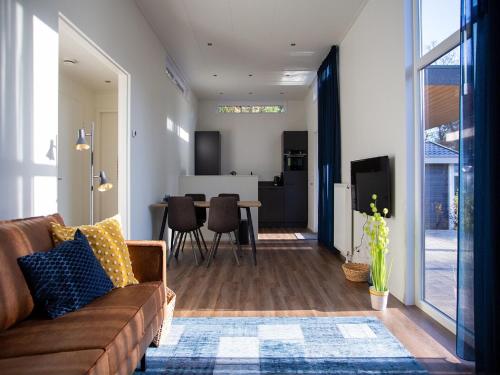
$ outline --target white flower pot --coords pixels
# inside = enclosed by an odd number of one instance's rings
[[[389,291],[382,292],[378,291],[372,286],[370,286],[369,291],[371,299],[371,304],[373,309],[376,310],[382,311],[386,309],[388,299]]]

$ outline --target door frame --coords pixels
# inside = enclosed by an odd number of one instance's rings
[[[95,43],[82,31],[63,14],[59,12],[59,30],[63,23],[67,31],[84,44],[93,55],[102,63],[108,66],[111,70],[115,71],[118,77],[118,107],[117,111],[118,117],[118,182],[116,187],[118,190],[118,212],[121,217],[122,230],[126,239],[130,233],[130,85],[131,77],[129,73],[110,56]]]

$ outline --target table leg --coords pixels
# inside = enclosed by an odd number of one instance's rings
[[[159,234],[159,240],[163,240],[164,234],[165,229],[167,220],[168,212],[168,206],[165,206],[162,220],[161,225],[160,233]]]
[[[257,265],[256,252],[256,246],[254,232],[251,211],[250,207],[246,207],[246,210],[248,222],[248,227],[252,249],[252,250],[254,265]]]

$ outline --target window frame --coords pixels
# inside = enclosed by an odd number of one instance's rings
[[[424,299],[424,269],[425,265],[424,258],[425,253],[424,210],[424,187],[425,181],[424,144],[422,94],[423,85],[421,71],[438,59],[454,49],[460,45],[460,25],[455,32],[422,55],[421,50],[421,0],[413,0],[413,74],[414,90],[413,94],[414,100],[414,122],[415,156],[414,160],[415,164],[414,188],[415,194],[415,228],[414,236],[415,256],[414,260],[415,284],[415,305],[446,328],[455,334],[456,330],[456,322]]]

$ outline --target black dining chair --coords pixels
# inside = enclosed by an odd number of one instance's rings
[[[237,201],[240,201],[240,195],[236,193],[221,193],[217,196],[220,197],[232,197],[236,198]],[[241,220],[241,211],[239,207],[238,209],[238,218],[240,222]]]
[[[210,205],[208,223],[208,229],[215,232],[213,240],[207,261],[207,267],[209,267],[211,261],[217,251],[222,234],[227,234],[234,233],[235,235],[238,251],[241,251],[238,232],[239,228],[239,224],[237,199],[234,197],[215,197],[210,200]],[[238,266],[239,264],[238,255],[231,239],[232,252]]]
[[[196,218],[198,226],[197,232],[206,252],[208,252],[208,249],[203,235],[201,229],[204,225],[206,223],[207,217],[206,208],[200,207],[195,207]],[[194,202],[199,201],[206,201],[206,197],[205,194],[185,194],[186,197],[190,197],[192,198]]]
[[[167,267],[169,264],[173,255],[178,260],[179,250],[183,251],[188,233],[190,238],[193,252],[196,264],[199,265],[199,263],[196,251],[194,247],[193,236],[194,235],[202,260],[204,260],[204,256],[202,250],[197,230],[199,227],[197,221],[193,199],[190,197],[170,197],[168,201],[169,210],[168,221],[168,227],[172,230],[172,234],[175,238],[171,247],[167,263]]]
[[[217,196],[220,197],[233,197],[237,199],[237,201],[240,201],[240,195],[236,193],[221,193]],[[238,206],[237,210],[238,212],[238,216],[239,226],[241,222],[241,210]],[[236,239],[233,241],[231,234],[229,234],[230,240],[234,242],[232,243],[236,243]]]

